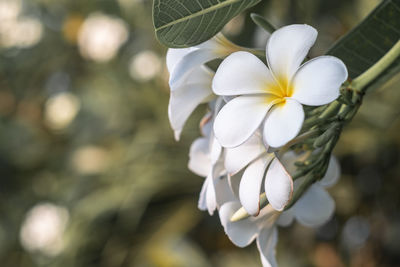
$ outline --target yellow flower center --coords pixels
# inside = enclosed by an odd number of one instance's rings
[[[293,92],[293,86],[289,84],[288,78],[284,77],[276,77],[276,79],[273,83],[267,84],[265,86],[265,92],[269,95],[266,95],[266,101],[270,103],[271,102],[275,102],[272,104],[276,104],[280,103],[284,104],[286,102],[286,98],[292,96]]]

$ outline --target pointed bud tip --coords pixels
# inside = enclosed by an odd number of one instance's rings
[[[232,216],[230,219],[231,222],[235,222],[248,218],[250,216],[242,206],[241,208],[236,211]]]

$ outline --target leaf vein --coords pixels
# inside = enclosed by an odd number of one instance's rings
[[[242,0],[228,0],[224,2],[221,2],[218,4],[210,7],[191,14],[191,15],[178,19],[167,24],[165,24],[157,28],[156,27],[156,31],[160,30],[164,28],[168,27],[181,22],[184,22],[195,17],[200,16],[205,14],[223,7],[240,1]]]

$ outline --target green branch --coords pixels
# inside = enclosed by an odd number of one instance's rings
[[[396,41],[398,42],[378,61],[366,71],[352,81],[351,86],[355,90],[359,92],[366,92],[366,86],[374,80],[381,74],[399,57],[400,53],[400,41]]]

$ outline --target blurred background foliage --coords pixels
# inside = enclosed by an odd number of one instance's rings
[[[234,247],[226,237],[217,217],[197,210],[197,200],[203,179],[190,173],[186,168],[190,142],[199,135],[197,122],[206,108],[200,108],[186,127],[181,142],[176,143],[168,124],[167,107],[169,93],[164,56],[166,51],[155,39],[151,22],[151,0],[98,0],[94,1],[46,0],[0,0],[0,266],[10,267],[41,266],[109,267],[124,266],[152,267],[207,266],[261,266],[255,245],[242,249]],[[400,211],[399,207],[400,169],[400,110],[400,79],[397,75],[380,89],[368,94],[359,113],[345,131],[336,150],[343,172],[341,182],[331,190],[337,205],[336,215],[325,226],[314,230],[295,225],[281,230],[277,253],[279,266],[400,266]],[[377,0],[300,1],[290,0],[265,0],[251,11],[267,16],[276,27],[291,23],[308,23],[320,30],[317,45],[312,51],[313,56],[322,54],[332,43],[358,23],[378,4]],[[252,24],[247,14],[242,14],[230,22],[224,30],[229,37],[241,44],[261,47],[265,45],[265,33]]]

